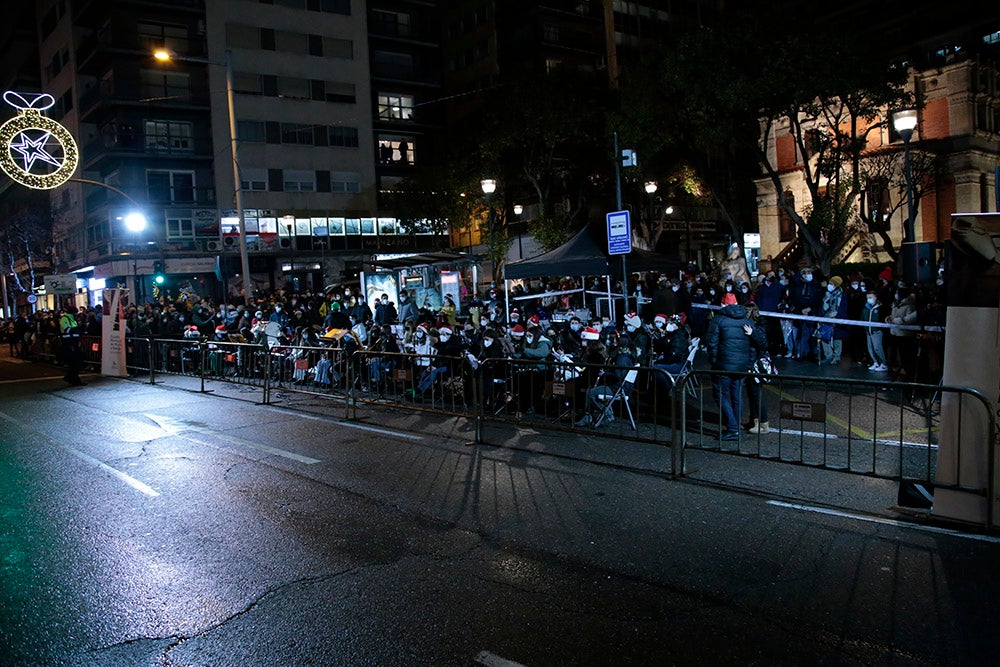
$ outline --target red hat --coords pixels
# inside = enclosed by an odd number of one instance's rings
[[[524,334],[524,328],[518,324],[513,326],[510,330],[510,334],[514,337],[522,337]]]
[[[599,340],[600,336],[600,331],[595,327],[588,327],[583,330],[582,337],[585,340]]]
[[[654,318],[654,324],[662,322],[664,324],[666,323],[668,318],[665,314],[657,314]]]
[[[453,332],[450,326],[443,326],[438,328],[438,334],[445,333],[450,336]]]
[[[224,332],[227,330],[226,329],[225,325],[224,325],[219,324],[215,329],[216,332]]]
[[[540,324],[540,320],[537,314],[532,314],[528,319],[528,323],[531,324],[536,325],[536,326]]]

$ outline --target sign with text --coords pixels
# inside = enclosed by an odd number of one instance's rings
[[[812,403],[782,400],[780,404],[781,419],[791,419],[815,422],[825,422],[826,418],[826,405],[823,403]]]
[[[72,294],[76,293],[77,277],[73,274],[58,274],[56,275],[46,275],[44,278],[45,289],[47,294]]]
[[[629,254],[632,250],[631,237],[630,212],[626,210],[622,211],[607,213],[608,254],[613,255]]]

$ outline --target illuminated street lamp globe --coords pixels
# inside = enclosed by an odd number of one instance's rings
[[[656,181],[646,181],[644,185],[645,192],[650,195],[656,192],[658,188],[658,185]]]
[[[481,186],[482,190],[485,194],[489,195],[495,192],[497,185],[497,181],[494,179],[481,179]]]
[[[130,232],[135,233],[143,231],[146,227],[147,222],[145,217],[142,213],[136,212],[130,212],[125,217],[124,222],[125,226]]]

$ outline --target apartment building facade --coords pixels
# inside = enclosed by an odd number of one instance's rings
[[[441,124],[415,108],[417,99],[437,97],[435,3],[350,0],[184,0],[162,3],[137,0],[53,0],[37,4],[40,63],[46,63],[40,87],[58,100],[50,115],[69,129],[81,147],[81,167],[74,180],[51,192],[56,268],[78,274],[82,302],[95,303],[103,286],[136,285],[139,298],[151,298],[153,264],[164,261],[173,297],[184,289],[215,298],[239,298],[241,263],[226,70],[231,70],[237,158],[252,290],[317,291],[368,264],[372,255],[439,249],[442,237],[405,228],[385,209],[378,192],[419,166],[423,137],[438,130]],[[129,232],[122,222],[131,210],[140,210],[149,221],[145,231]],[[169,59],[154,58],[157,49],[169,52]]]

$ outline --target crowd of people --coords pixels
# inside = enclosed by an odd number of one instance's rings
[[[306,355],[296,349],[330,347],[344,353],[336,356],[347,360],[355,350],[366,350],[364,368],[352,368],[359,391],[385,385],[400,366],[413,378],[406,397],[418,402],[446,387],[468,394],[468,379],[485,379],[486,401],[502,400],[522,414],[542,410],[553,380],[572,380],[581,391],[577,424],[595,423],[602,414],[600,399],[620,387],[628,368],[638,366],[654,370],[644,377],[645,386],[667,392],[688,360],[695,338],[714,369],[743,374],[760,358],[784,357],[826,364],[857,364],[894,378],[934,381],[940,366],[942,333],[921,334],[914,325],[944,325],[943,278],[930,285],[911,286],[899,281],[887,265],[876,277],[857,274],[823,276],[809,266],[794,270],[779,267],[743,281],[726,263],[703,270],[692,261],[679,275],[634,274],[628,286],[630,309],[615,321],[605,310],[595,317],[586,306],[608,290],[621,294],[622,284],[608,286],[601,277],[582,282],[572,277],[516,285],[506,294],[493,283],[481,294],[470,294],[462,301],[447,293],[439,307],[416,303],[414,295],[403,289],[396,304],[384,293],[371,306],[360,289],[347,287],[324,294],[284,294],[281,290],[257,298],[250,306],[184,295],[176,299],[129,306],[125,316],[129,335],[142,338],[254,343],[275,351],[286,350],[295,383],[332,384],[331,375],[347,375],[327,354]],[[41,311],[3,322],[12,355],[30,358],[47,341],[68,350],[72,335],[100,335],[101,309],[66,309],[75,319],[70,335],[59,324],[65,313]],[[748,391],[751,429],[767,431],[766,407],[751,387],[723,382],[714,388],[724,416],[726,438],[736,430],[742,391]],[[510,376],[511,365],[492,360],[519,360],[516,379]]]

